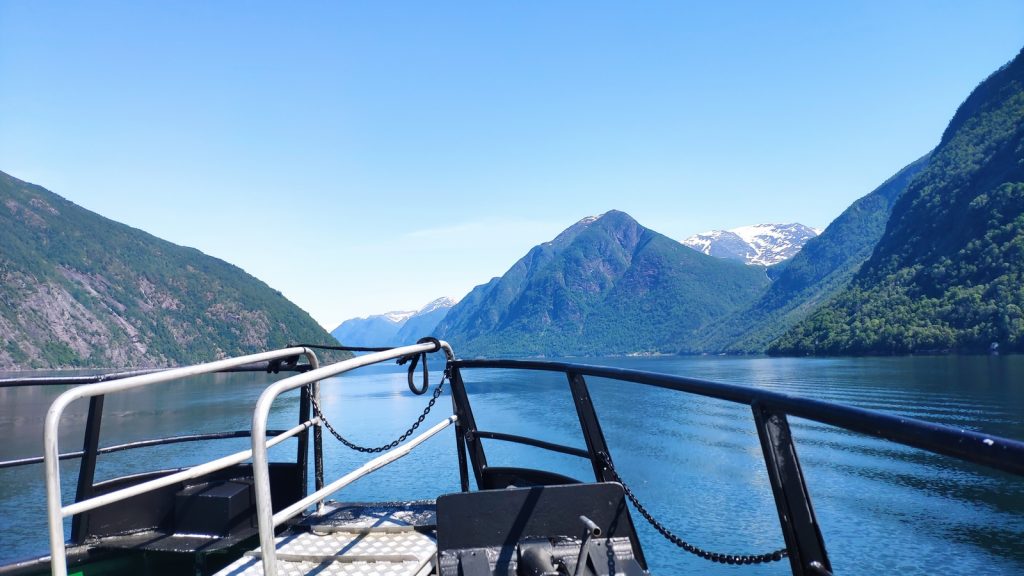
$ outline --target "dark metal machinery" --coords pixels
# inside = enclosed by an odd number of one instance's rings
[[[437,532],[439,571],[440,576],[485,576],[498,575],[549,576],[566,575],[608,576],[612,575],[639,576],[647,573],[636,556],[635,536],[622,486],[614,483],[593,483],[547,486],[538,486],[459,493],[442,496],[437,500]]]

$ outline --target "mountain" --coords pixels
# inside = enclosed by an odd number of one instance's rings
[[[1003,350],[1024,351],[1024,132],[1024,51],[978,86],[956,112],[929,161],[896,202],[885,231],[872,254],[845,289],[774,343],[768,351],[778,354],[883,354],[931,351],[984,351],[995,341]]]
[[[454,299],[443,297],[433,301],[416,311],[397,311],[346,320],[330,333],[339,341],[354,346],[379,347],[394,346],[412,343],[422,337],[431,335],[438,323],[456,303]]]
[[[459,355],[499,355],[558,356],[596,354],[675,353],[697,330],[752,302],[769,283],[764,268],[708,257],[641,225],[624,212],[610,211],[600,216],[587,218],[568,228],[551,241],[534,247],[502,276],[475,288],[449,312],[436,331],[451,343]]]
[[[396,334],[407,319],[413,315],[416,311],[394,311],[382,314],[350,319],[343,322],[331,332],[331,335],[341,343],[352,346],[383,347],[396,345]]]
[[[88,211],[47,190],[0,172],[0,369],[88,367],[160,367],[203,361],[301,342],[330,343],[329,335],[307,314],[270,287],[236,267],[191,248],[179,246]]]
[[[685,239],[683,244],[710,256],[741,261],[750,264],[772,266],[790,258],[799,252],[805,243],[818,235],[819,231],[798,223],[789,224],[760,224],[741,227],[725,231],[718,230],[700,233]]]
[[[414,343],[419,339],[426,336],[433,336],[437,326],[455,304],[456,300],[446,297],[441,297],[429,303],[418,311],[407,320],[397,333],[396,339],[399,344]]]
[[[828,300],[844,288],[870,255],[883,234],[894,203],[904,192],[912,179],[928,165],[929,154],[906,166],[873,191],[855,202],[830,224],[819,236],[809,239],[800,251],[790,259],[769,269],[769,274],[774,280],[768,290],[750,307],[735,314],[712,327],[683,352],[763,353],[770,344],[822,303]]]

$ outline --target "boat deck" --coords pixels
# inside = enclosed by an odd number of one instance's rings
[[[434,502],[413,502],[345,504],[330,503],[326,505],[324,513],[311,515],[275,539],[279,575],[284,576],[329,575],[362,576],[425,576],[435,571],[437,550],[436,539],[436,515]],[[246,576],[263,574],[262,556],[258,547],[219,572],[216,576]]]

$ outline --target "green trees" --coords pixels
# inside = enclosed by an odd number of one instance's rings
[[[768,345],[805,317],[817,306],[830,299],[847,286],[859,268],[869,257],[884,232],[894,203],[904,192],[909,184],[928,164],[930,153],[905,167],[873,191],[855,202],[833,221],[821,235],[807,242],[801,251],[792,258],[770,269],[769,273],[774,280],[765,293],[748,307],[707,327],[695,338],[680,344],[683,352],[763,353]]]
[[[769,352],[779,354],[875,354],[944,351],[981,352],[997,341],[1001,350],[1024,351],[1024,189],[1024,51],[980,85],[959,109],[926,168],[913,180],[895,206],[884,236],[848,288],[770,346]]]
[[[438,325],[438,332],[465,355],[507,355],[554,356],[641,353],[675,353],[700,330],[754,300],[769,283],[763,268],[709,257],[642,226],[625,213],[612,211],[594,220],[588,219],[569,228],[551,242],[535,247],[503,276],[475,289]]]

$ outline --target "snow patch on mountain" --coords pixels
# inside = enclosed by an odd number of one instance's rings
[[[700,233],[685,239],[682,243],[700,252],[716,257],[739,260],[751,265],[769,266],[783,261],[798,253],[805,243],[819,234],[819,230],[796,223],[788,224],[759,224],[740,227],[724,231],[719,230]]]
[[[403,323],[417,313],[417,311],[393,311],[382,314],[381,316],[390,321],[396,323]]]

